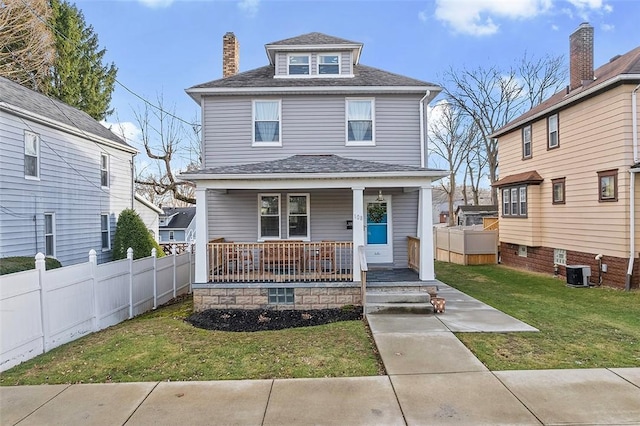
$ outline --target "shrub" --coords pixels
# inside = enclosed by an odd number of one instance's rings
[[[35,257],[21,256],[17,256],[15,257],[9,257],[0,259],[0,275],[8,274],[33,269],[35,269]],[[45,260],[45,264],[46,270],[60,268],[62,265],[57,259],[48,257]]]
[[[127,250],[130,246],[133,250],[133,258],[137,259],[150,256],[152,248],[157,248],[157,257],[162,257],[164,254],[157,243],[150,234],[142,220],[134,210],[130,209],[125,209],[120,214],[118,218],[114,240],[113,255],[113,260],[125,259],[127,255]]]

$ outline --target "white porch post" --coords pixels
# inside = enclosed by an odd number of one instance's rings
[[[196,229],[195,278],[195,283],[206,283],[208,280],[208,263],[207,248],[208,234],[207,205],[206,188],[196,187]]]
[[[360,266],[360,262],[358,248],[360,246],[364,246],[365,242],[364,219],[364,194],[363,196],[364,187],[352,187],[353,195],[353,224],[352,228],[353,240],[353,282],[361,282]]]
[[[420,240],[420,268],[419,277],[421,281],[435,280],[433,245],[433,225],[431,204],[432,196],[432,191],[431,184],[420,186],[419,205],[419,225],[418,236]]]

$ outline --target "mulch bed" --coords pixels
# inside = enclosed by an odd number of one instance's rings
[[[313,326],[342,321],[358,320],[362,319],[362,307],[350,307],[348,308],[313,310],[267,310],[263,309],[251,310],[227,309],[210,309],[190,315],[186,321],[197,327],[210,330],[241,332],[249,332]]]

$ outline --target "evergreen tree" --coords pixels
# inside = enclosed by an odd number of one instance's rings
[[[52,12],[51,24],[54,30],[56,55],[51,73],[51,85],[49,93],[64,102],[84,111],[97,120],[102,120],[113,111],[109,107],[117,73],[117,69],[114,64],[103,64],[103,58],[107,49],[100,49],[98,39],[91,25],[87,25],[83,15],[75,6],[63,0],[50,0]]]
[[[125,209],[120,214],[118,218],[114,239],[113,254],[113,260],[125,259],[127,255],[127,250],[130,246],[133,250],[133,258],[137,259],[150,256],[152,248],[157,248],[157,257],[161,257],[165,255],[157,243],[150,234],[142,220],[134,210],[130,209]]]

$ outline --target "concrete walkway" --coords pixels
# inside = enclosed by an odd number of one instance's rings
[[[536,331],[532,327],[440,283],[440,294],[447,299],[446,313],[436,315],[368,315],[370,326],[387,372],[387,376],[344,378],[193,382],[177,382],[0,387],[0,425],[172,425],[176,424],[203,425],[305,425],[309,424],[350,425],[489,424],[640,424],[640,368],[490,372],[454,335],[451,331],[493,332]]]

